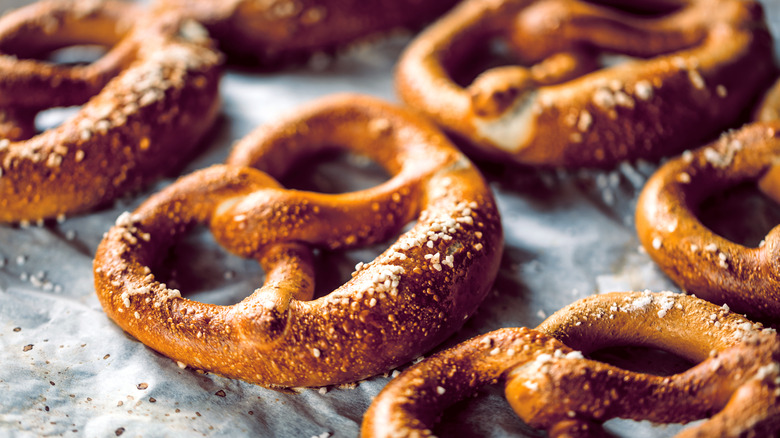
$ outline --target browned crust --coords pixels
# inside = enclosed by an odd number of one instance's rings
[[[219,104],[218,93],[220,58],[203,30],[197,24],[170,16],[160,16],[151,21],[130,4],[110,1],[94,3],[73,1],[40,2],[7,15],[0,20],[0,49],[15,49],[24,54],[77,42],[111,43],[115,38],[120,39],[108,54],[89,66],[72,68],[0,54],[0,101],[11,106],[4,110],[5,118],[0,127],[9,137],[0,140],[0,222],[33,221],[83,212],[139,186],[185,160],[216,117]],[[58,127],[29,138],[34,111],[60,105],[82,105],[81,111]],[[123,30],[129,20],[136,25],[131,29]],[[107,28],[113,28],[113,34],[103,35]],[[26,40],[24,48],[16,42],[20,39]],[[95,27],[88,33],[80,26]]]
[[[354,381],[386,371],[430,349],[459,328],[475,310],[493,284],[503,247],[500,219],[493,196],[478,171],[438,130],[406,111],[372,98],[349,95],[332,97],[297,112],[295,116],[258,130],[237,146],[227,165],[211,167],[183,178],[120,219],[99,246],[94,265],[96,291],[108,315],[124,329],[149,346],[184,364],[265,385],[318,386]],[[151,270],[164,250],[193,223],[209,223],[218,241],[233,252],[260,260],[269,279],[247,299],[234,306],[207,305],[180,298],[178,293],[155,280]],[[267,175],[246,165],[267,169],[286,168],[293,160],[314,152],[328,143],[369,155],[394,175],[389,181],[371,189],[339,195],[286,191]],[[383,240],[416,216],[417,224],[374,260],[358,267],[351,280],[328,295],[311,301],[313,270],[307,255],[310,245],[342,249]]]
[[[700,143],[732,124],[774,75],[772,41],[759,3],[752,1],[718,0],[694,0],[679,10],[660,19],[620,13],[576,0],[504,1],[473,0],[462,3],[418,36],[403,54],[397,69],[396,87],[404,102],[422,111],[447,130],[467,140],[465,144],[473,154],[500,161],[549,166],[612,166],[621,160],[659,157],[679,152],[689,145]],[[566,62],[563,66],[506,67],[487,71],[466,89],[454,81],[459,69],[468,66],[483,43],[492,38],[506,39],[518,55],[533,64],[555,54],[570,53],[579,57],[584,69],[593,50],[622,53],[647,59],[612,66],[572,79],[571,73],[579,71]]]
[[[708,197],[728,187],[751,181],[758,182],[760,188],[775,201],[780,200],[780,190],[777,181],[778,172],[775,165],[780,155],[780,121],[750,124],[738,131],[726,133],[717,141],[676,158],[663,165],[647,182],[638,199],[636,213],[636,225],[639,239],[650,256],[666,274],[686,291],[719,304],[727,303],[734,310],[758,318],[780,318],[780,270],[778,266],[778,249],[777,227],[770,232],[758,248],[751,248],[732,242],[708,229],[696,216],[699,205]]]
[[[251,0],[158,0],[155,6],[159,10],[176,11],[187,15],[204,24],[220,43],[220,48],[234,59],[269,67],[304,59],[314,52],[331,50],[368,36],[384,33],[400,28],[415,28],[434,19],[454,5],[458,0],[281,0],[262,2]]]
[[[760,436],[780,430],[780,340],[774,330],[764,330],[743,317],[698,298],[671,293],[632,292],[604,294],[583,299],[557,312],[534,330],[523,328],[502,329],[479,336],[428,358],[408,369],[388,384],[376,398],[365,415],[361,432],[362,437],[392,437],[431,436],[434,423],[444,408],[473,393],[482,385],[505,380],[507,400],[528,425],[547,430],[552,437],[602,436],[601,422],[617,417],[666,423],[684,423],[711,416],[710,420],[683,431],[679,436]],[[628,371],[582,357],[596,348],[639,344],[676,351],[701,363],[682,373],[663,377]]]
[[[780,120],[780,80],[777,80],[772,87],[770,87],[756,107],[756,110],[753,116],[753,120],[766,122],[769,121]]]

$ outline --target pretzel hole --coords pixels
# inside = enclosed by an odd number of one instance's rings
[[[440,419],[433,427],[433,435],[440,437],[471,437],[500,436],[537,437],[544,436],[537,430],[529,426],[519,419],[505,398],[503,387],[499,384],[480,387],[473,397],[468,397],[455,403],[444,410]],[[490,417],[490,421],[484,420]]]
[[[390,176],[385,169],[369,157],[339,149],[333,148],[310,156],[298,161],[285,175],[280,178],[280,181],[286,188],[332,194],[344,193],[367,189],[381,184],[389,180]]]
[[[704,419],[689,422],[685,424],[675,423],[669,423],[655,424],[647,420],[639,421],[629,419],[615,418],[607,421],[602,424],[603,431],[605,432],[605,437],[633,437],[637,436],[648,437],[655,437],[657,436],[670,437],[676,436],[685,429],[693,428],[708,420]]]
[[[152,271],[158,280],[165,283],[171,288],[179,289],[184,297],[192,300],[210,304],[225,305],[232,305],[241,301],[262,285],[265,279],[265,272],[255,260],[241,258],[230,253],[221,247],[215,240],[206,226],[199,226],[192,229],[169,249],[167,254],[161,260],[158,266],[151,266]]]
[[[106,54],[110,47],[94,44],[85,44],[83,45],[75,45],[62,48],[50,52],[40,59],[50,63],[64,65],[85,65],[90,64],[98,60]]]
[[[623,0],[585,0],[585,2],[616,9],[623,12],[639,16],[652,17],[659,17],[679,11],[685,6],[685,3],[678,0],[656,0],[648,2],[638,1],[640,2],[627,2]]]
[[[744,246],[754,248],[759,246],[770,230],[780,223],[780,206],[760,191],[754,183],[744,183],[729,188],[707,198],[700,204],[696,216],[705,226],[717,234],[731,241]]]
[[[68,120],[77,114],[81,110],[82,106],[70,106],[68,107],[55,107],[42,110],[38,112],[35,117],[35,127],[36,133],[40,133],[55,128]]]
[[[480,42],[470,51],[470,55],[459,60],[461,62],[457,63],[452,59],[444,59],[445,70],[449,73],[451,79],[461,87],[466,87],[473,83],[476,78],[482,73],[493,68],[514,65],[528,66],[523,64],[513,52],[508,42],[502,38],[494,38]]]
[[[353,250],[341,251],[314,250],[315,281],[314,294],[314,300],[327,295],[341,286],[351,279],[356,265],[361,262],[367,263],[373,260],[389,246],[389,243],[381,243]],[[393,241],[398,237],[394,237],[389,241]]]
[[[317,249],[313,250],[314,256],[315,278],[314,299],[325,296],[350,280],[356,266],[360,263],[368,263],[375,259],[403,234],[415,226],[417,222],[416,219],[407,224],[383,242],[354,249],[339,251],[333,251]]]
[[[696,365],[694,362],[670,352],[660,349],[637,346],[622,346],[618,347],[610,347],[597,350],[588,354],[589,358],[616,366],[625,370],[654,375],[659,376],[668,376],[683,372]]]

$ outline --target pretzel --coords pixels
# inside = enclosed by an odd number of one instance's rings
[[[320,386],[354,381],[389,370],[436,345],[460,327],[485,296],[495,277],[503,247],[500,220],[493,196],[477,169],[436,129],[414,114],[369,97],[342,95],[322,100],[273,125],[261,127],[236,145],[226,165],[217,165],[188,175],[145,202],[134,213],[122,215],[98,248],[94,265],[96,291],[106,312],[120,326],[148,346],[183,364],[264,385],[285,386]],[[260,261],[266,273],[265,284],[235,306],[217,306],[190,301],[156,279],[152,273],[162,254],[193,224],[208,224],[218,243],[233,253]],[[388,181],[370,189],[335,195],[286,190],[275,181],[299,159],[334,146],[369,156],[393,175]],[[384,241],[415,217],[418,222],[371,262],[358,264],[351,280],[325,296],[312,300],[314,278],[309,247],[344,249]]]
[[[65,0],[39,2],[7,14],[0,19],[0,136],[0,222],[32,221],[82,212],[104,203],[166,171],[187,157],[216,117],[218,105],[219,56],[200,25],[168,15],[149,20],[134,5],[115,1],[95,2]],[[30,59],[58,48],[88,43],[113,47],[98,60],[88,65],[61,65]],[[34,136],[34,114],[46,108],[84,104],[77,114],[57,127]]]
[[[759,2],[732,0],[693,0],[681,3],[670,13],[638,14],[576,0],[472,0],[462,3],[416,38],[402,55],[396,73],[396,88],[404,102],[426,114],[442,127],[463,140],[468,151],[483,158],[528,165],[609,167],[622,160],[658,157],[681,151],[686,145],[711,138],[734,121],[773,75],[772,43]],[[488,42],[497,38],[506,42],[512,54],[531,67],[511,65],[488,69],[468,85],[468,73],[485,53]],[[593,71],[600,51],[641,58]],[[635,8],[649,8],[645,1]]]
[[[308,58],[312,53],[331,50],[364,37],[390,31],[397,28],[416,27],[433,20],[455,4],[458,0],[376,0],[369,2],[358,0],[276,0],[261,2],[250,0],[159,0],[154,4],[157,10],[168,11],[172,10],[186,14],[204,24],[220,43],[220,48],[234,59],[242,62],[271,67]]]
[[[780,317],[780,271],[777,265],[780,240],[778,227],[772,230],[757,248],[750,248],[719,236],[702,224],[697,217],[698,206],[708,197],[729,187],[755,180],[763,193],[780,203],[780,188],[776,163],[780,157],[780,120],[770,122],[758,122],[744,127],[738,131],[725,133],[715,142],[671,160],[656,171],[647,182],[637,201],[636,224],[639,239],[649,255],[669,277],[685,290],[715,303],[725,303],[736,311],[761,319]]]
[[[430,436],[437,417],[446,407],[472,394],[483,385],[505,381],[507,399],[519,416],[532,427],[546,429],[551,437],[603,436],[600,423],[616,417],[665,423],[684,423],[711,416],[709,420],[683,430],[677,437],[710,436],[766,436],[780,429],[780,341],[773,329],[762,329],[743,317],[698,298],[670,293],[607,293],[586,298],[557,312],[535,329],[519,328],[500,329],[474,338],[428,358],[406,370],[386,386],[374,400],[364,417],[361,437]],[[624,370],[584,356],[606,346],[641,345],[669,350],[699,363],[685,372],[664,377]]]

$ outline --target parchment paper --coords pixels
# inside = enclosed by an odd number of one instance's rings
[[[172,175],[155,186],[93,213],[32,227],[0,226],[0,436],[164,437],[171,436],[357,437],[362,414],[390,377],[380,376],[349,386],[281,392],[183,368],[126,335],[105,316],[95,296],[92,280],[92,256],[103,235],[123,211],[130,210],[177,175]],[[445,346],[500,327],[534,326],[563,306],[590,294],[623,290],[678,290],[639,248],[632,217],[637,191],[655,167],[654,163],[626,163],[612,171],[542,171],[486,165],[482,167],[499,201],[507,246],[495,286],[474,317]],[[391,80],[394,63],[410,35],[396,35],[342,52],[334,59],[317,55],[309,66],[268,74],[229,69],[222,82],[223,113],[200,153],[179,175],[223,161],[233,143],[260,124],[319,96],[346,91],[367,93],[397,102]],[[195,234],[173,249],[170,281],[178,284],[187,297],[220,304],[236,303],[261,283],[264,274],[256,264],[227,254],[204,232]],[[498,388],[485,388],[475,397],[448,410],[436,432],[441,436],[542,436],[515,417]],[[780,218],[779,209],[748,188],[710,202],[704,211],[718,213],[709,225],[733,238],[755,244]],[[381,181],[370,165],[349,158],[299,172],[300,180],[290,183],[332,191],[355,189]],[[385,246],[347,253],[324,255],[318,289],[324,292],[346,280],[357,261],[368,261]],[[618,420],[608,422],[608,429],[619,436],[658,437],[673,435],[681,426],[653,426],[645,422]],[[780,26],[780,0],[764,0],[773,28]],[[681,366],[673,358],[653,356],[655,368]],[[56,123],[64,117],[54,110],[41,117],[42,123]],[[24,2],[17,0],[0,0],[0,12]]]

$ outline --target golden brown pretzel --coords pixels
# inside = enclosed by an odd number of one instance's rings
[[[712,137],[734,121],[773,75],[771,36],[767,30],[760,4],[754,1],[728,0],[674,1],[678,8],[665,14],[640,15],[577,0],[473,0],[462,3],[416,38],[403,54],[397,70],[396,86],[403,101],[429,115],[438,125],[467,140],[464,145],[477,155],[503,161],[546,166],[610,166],[621,160],[662,156],[681,151],[685,146]],[[487,70],[465,88],[459,84],[469,80],[462,71],[472,67],[491,39],[506,39],[512,53],[533,67],[507,66]],[[640,58],[589,73],[597,51],[614,52]],[[625,6],[648,7],[646,3],[619,2]]]
[[[216,117],[219,102],[218,89],[220,57],[200,25],[169,15],[149,19],[132,4],[113,1],[93,2],[64,0],[39,2],[7,14],[0,19],[0,136],[0,222],[31,221],[80,212],[106,202],[162,173],[186,158]],[[101,59],[84,66],[59,65],[27,58],[66,46],[93,43],[112,47]],[[37,111],[48,108],[84,104],[77,114],[57,127],[34,136],[33,120]]]
[[[664,165],[648,180],[637,201],[636,224],[639,239],[650,256],[669,277],[685,290],[698,296],[719,304],[725,303],[735,310],[757,318],[780,318],[780,228],[772,229],[758,248],[749,248],[718,235],[701,223],[697,216],[698,207],[706,198],[727,188],[749,181],[756,181],[763,192],[777,202],[780,198],[777,163],[780,158],[780,119],[770,122],[758,122],[744,127],[740,130],[726,133],[713,143],[673,159]]]
[[[428,350],[458,329],[486,295],[496,274],[503,245],[499,215],[492,194],[476,168],[436,129],[413,114],[372,98],[348,95],[327,98],[275,124],[262,127],[237,145],[226,165],[217,165],[185,177],[119,219],[98,248],[94,266],[96,291],[106,312],[121,327],[153,349],[190,366],[265,385],[318,386],[353,381],[386,371]],[[187,300],[155,279],[152,272],[160,257],[187,228],[195,223],[208,224],[217,240],[231,252],[260,261],[267,275],[265,284],[236,306],[215,306]],[[273,178],[285,173],[297,159],[335,145],[369,156],[393,175],[387,182],[363,191],[333,195],[283,189]],[[387,239],[415,217],[418,223],[372,262],[358,264],[351,280],[326,296],[312,300],[314,276],[309,253],[310,245],[329,248],[349,248]]]
[[[403,27],[415,27],[430,21],[455,4],[458,0],[376,0],[372,1],[354,0],[274,0],[262,2],[253,0],[158,0],[155,4],[158,10],[174,10],[186,14],[204,24],[220,43],[220,48],[234,58],[269,66],[302,59],[314,52],[333,49],[361,38]]]
[[[523,328],[503,329],[479,336],[428,358],[408,369],[388,384],[375,399],[363,419],[362,437],[382,437],[431,436],[434,423],[444,408],[473,393],[483,385],[505,380],[507,399],[523,420],[533,427],[546,429],[551,437],[603,436],[600,423],[611,418],[645,419],[662,423],[685,423],[713,415],[711,419],[681,432],[678,436],[765,436],[780,429],[780,340],[773,329],[762,330],[743,317],[695,297],[669,293],[633,292],[591,296],[557,312],[534,330]],[[699,363],[685,372],[665,377],[633,372],[583,357],[596,350],[615,345],[640,345],[666,349]]]

